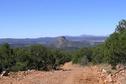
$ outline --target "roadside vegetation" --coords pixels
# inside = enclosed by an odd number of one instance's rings
[[[67,62],[71,61],[74,63],[83,65],[94,64],[99,64],[104,63],[111,64],[113,67],[114,69],[117,64],[121,64],[125,65],[126,63],[126,20],[121,20],[117,26],[114,33],[109,36],[104,43],[99,45],[95,47],[78,49],[78,50],[71,52],[73,51],[69,51],[69,52],[58,49],[50,49],[45,47],[41,45],[34,45],[26,47],[20,48],[11,48],[9,44],[7,44],[7,43],[0,46],[0,72],[5,71],[3,70],[16,71],[21,71],[34,69],[37,70],[47,70],[45,71],[51,70],[55,70],[59,69],[60,65],[61,65]]]
[[[126,20],[121,20],[117,26],[114,33],[113,33],[108,37],[104,43],[93,48],[87,48],[89,49],[83,48],[85,49],[79,49],[81,50],[77,51],[75,57],[74,55],[73,63],[76,63],[85,64],[83,65],[91,63],[94,64],[100,64],[102,63],[111,64],[113,68],[115,68],[117,64],[121,64],[126,65]]]
[[[68,54],[63,52],[63,51],[53,49],[49,49],[41,45],[35,45],[27,47],[21,48],[10,48],[9,44],[5,44],[0,47],[0,71],[6,70],[13,71],[19,71],[35,69],[36,70],[46,70],[46,71],[54,69],[57,70],[60,65],[65,63],[66,62],[70,61],[70,56],[65,54]]]

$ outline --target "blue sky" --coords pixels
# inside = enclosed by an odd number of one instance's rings
[[[118,22],[119,21],[126,18],[126,0],[0,0],[0,38],[32,38],[41,37],[56,36],[67,35],[76,36],[85,34],[94,35],[107,35],[111,34],[114,30]]]

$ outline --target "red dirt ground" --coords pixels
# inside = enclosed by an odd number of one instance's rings
[[[66,63],[63,67],[62,66],[63,70],[57,71],[44,72],[42,71],[33,71],[35,70],[30,71],[20,72],[14,73],[7,77],[1,77],[0,80],[0,84],[126,84],[126,71],[124,70],[121,71],[115,75],[112,76],[109,74],[104,70],[102,71],[100,67],[96,66],[81,67],[78,65],[72,65],[72,63]]]

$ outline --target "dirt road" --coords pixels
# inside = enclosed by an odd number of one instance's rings
[[[23,72],[19,72],[15,75],[8,77],[6,77],[0,78],[0,84],[118,84],[116,83],[112,83],[111,79],[110,82],[106,82],[106,80],[105,80],[107,76],[105,75],[107,74],[101,73],[101,72],[98,67],[82,67],[75,65],[70,64],[72,63],[68,63],[66,64],[62,67],[65,70],[55,71],[45,72],[39,71]]]

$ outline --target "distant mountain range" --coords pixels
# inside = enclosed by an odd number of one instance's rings
[[[20,39],[8,38],[0,39],[0,44],[7,43],[11,45],[13,47],[22,47],[36,44],[40,44],[44,45],[48,47],[63,48],[78,48],[92,46],[97,45],[104,42],[107,37],[103,36],[96,36],[86,35],[82,35],[80,36],[67,36],[51,37],[46,37],[36,38],[32,38]]]

